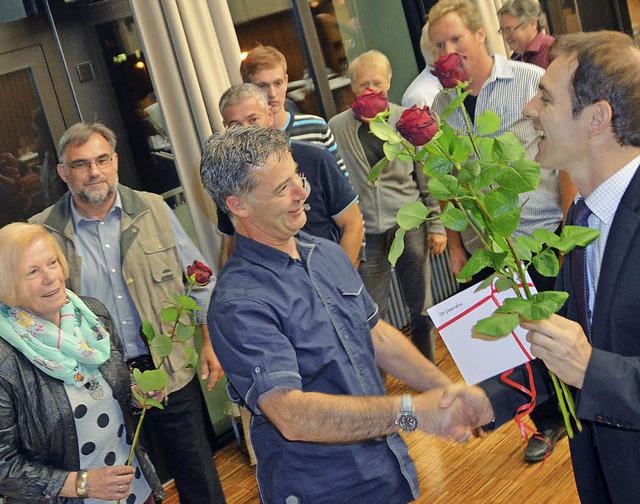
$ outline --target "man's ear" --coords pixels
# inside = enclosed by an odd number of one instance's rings
[[[67,179],[67,175],[64,166],[64,164],[60,163],[57,166],[57,172],[60,178],[66,183],[68,183]]]
[[[589,106],[589,115],[590,113],[588,128],[588,132],[589,138],[596,136],[603,133],[611,126],[612,118],[612,109],[610,104],[603,100],[601,100]]]
[[[243,198],[235,196],[227,196],[226,203],[233,215],[242,218],[247,217],[248,213],[246,208],[245,201]]]

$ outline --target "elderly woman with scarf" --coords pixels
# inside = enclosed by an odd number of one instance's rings
[[[68,266],[62,252],[51,235],[39,224],[11,223],[0,230],[0,269],[4,272],[0,288],[0,461],[0,492],[7,502],[36,503],[59,503],[121,501],[128,503],[152,503],[164,497],[160,483],[146,454],[138,447],[131,467],[126,465],[131,442],[132,426],[130,376],[124,363],[112,322],[104,305],[93,298],[80,298],[65,288]]]

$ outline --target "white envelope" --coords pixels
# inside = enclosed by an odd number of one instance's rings
[[[509,335],[499,338],[478,337],[471,332],[477,321],[491,315],[503,302],[505,298],[514,296],[513,290],[497,293],[493,285],[476,292],[478,284],[457,294],[428,309],[430,315],[460,372],[468,385],[473,385],[535,358],[530,354],[530,346],[525,337],[527,332],[519,326]],[[532,293],[537,292],[527,274],[527,280]]]

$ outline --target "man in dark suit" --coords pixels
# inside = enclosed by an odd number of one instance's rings
[[[640,48],[629,36],[616,32],[603,31],[594,33],[577,33],[561,37],[551,50],[552,62],[540,83],[540,91],[525,107],[523,113],[532,119],[544,135],[536,158],[543,168],[560,167],[569,174],[580,195],[569,214],[569,223],[587,203],[587,226],[600,230],[600,236],[585,249],[574,249],[566,258],[555,288],[569,292],[569,299],[559,314],[537,323],[523,322],[534,355],[542,360],[549,369],[573,388],[577,416],[584,427],[570,442],[575,478],[581,502],[591,504],[624,504],[638,502],[640,492],[640,239],[640,132]],[[507,422],[524,398],[520,393],[496,380],[490,380],[482,385],[491,402],[497,424]],[[534,364],[540,400],[548,391],[549,376],[536,360]],[[583,289],[585,277],[576,273],[577,260],[586,251],[587,290]],[[467,392],[465,401],[478,405],[482,399]],[[522,366],[515,371],[522,383],[526,383]]]

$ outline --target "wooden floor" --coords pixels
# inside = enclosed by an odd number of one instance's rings
[[[420,483],[421,496],[415,503],[446,504],[572,504],[579,502],[572,472],[567,439],[560,440],[554,452],[543,465],[528,465],[521,460],[524,447],[523,440],[515,424],[509,423],[482,440],[475,439],[463,446],[444,442],[419,432],[404,436],[416,465]],[[216,452],[215,461],[228,504],[258,504],[259,500],[254,469],[248,465],[248,458],[232,443]],[[437,349],[437,363],[448,376],[458,380],[460,376],[444,345],[439,339]],[[386,384],[390,394],[400,394],[410,389],[390,376]],[[167,490],[168,498],[165,503],[178,504],[179,500],[172,485]]]

